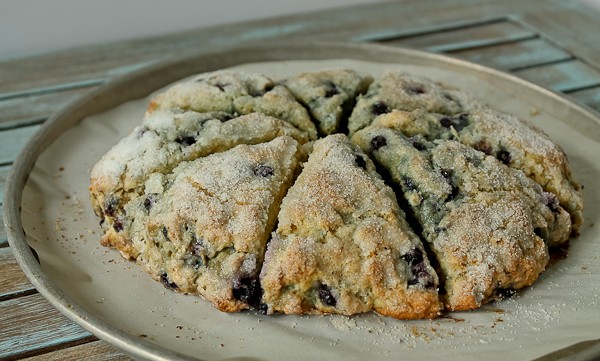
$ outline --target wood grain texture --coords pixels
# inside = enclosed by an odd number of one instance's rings
[[[27,361],[52,361],[75,360],[100,361],[129,361],[133,359],[121,353],[113,347],[102,341],[94,341],[64,349],[59,350],[23,359]]]
[[[597,70],[579,60],[571,60],[569,61],[524,69],[512,72],[517,76],[535,83],[549,88],[556,91],[568,92],[597,85],[600,85],[600,71]]]
[[[5,300],[34,292],[35,292],[35,289],[22,271],[15,258],[9,246],[4,248],[0,248],[0,301]]]
[[[379,42],[388,45],[403,46],[437,52],[443,52],[454,51],[479,47],[536,37],[536,33],[517,24],[505,20],[491,23],[478,25],[479,24],[453,29],[445,29],[441,27],[437,31],[426,34],[414,34],[407,36],[384,40]]]
[[[511,13],[508,9],[529,10],[544,2],[540,0],[524,1],[512,0],[497,1],[457,0],[440,2],[434,1],[406,0],[401,3],[395,2],[327,10],[307,15],[302,14],[229,25],[206,28],[169,35],[115,43],[76,48],[53,53],[0,62],[0,91],[0,97],[24,95],[30,92],[48,91],[58,87],[79,87],[87,82],[100,82],[145,66],[169,57],[180,56],[193,52],[213,49],[217,46],[230,46],[242,43],[270,41],[274,39],[298,39],[347,41],[356,36],[390,30],[407,30],[423,28],[431,28],[431,24],[450,23],[466,19],[501,17]]]
[[[451,52],[450,54],[466,60],[503,70],[515,70],[538,65],[567,60],[573,57],[571,54],[543,39],[536,38],[528,40],[520,41],[497,45]]]
[[[0,148],[0,166],[11,164],[23,148],[31,136],[39,129],[39,125],[31,125],[33,126],[28,126],[11,129],[0,132],[0,144],[3,144]]]
[[[8,98],[0,101],[0,129],[4,129],[17,126],[40,123],[64,107],[69,103],[96,88],[97,87],[85,87],[40,94]]]
[[[19,358],[70,345],[86,342],[95,339],[91,334],[69,320],[54,308],[39,294],[34,294],[0,302],[0,342],[0,359]]]

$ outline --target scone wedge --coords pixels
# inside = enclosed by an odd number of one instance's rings
[[[452,140],[429,142],[420,136],[408,138],[393,129],[371,126],[356,133],[352,139],[379,164],[386,169],[406,201],[428,247],[436,257],[445,306],[450,310],[463,310],[474,309],[491,300],[532,284],[544,270],[549,261],[548,244],[564,242],[570,235],[570,218],[567,212],[558,205],[547,206],[549,194],[522,172],[508,167],[497,159]]]
[[[224,152],[182,163],[169,174],[155,173],[149,177],[144,194],[125,205],[126,222],[130,232],[132,246],[137,252],[136,261],[145,267],[150,274],[168,288],[184,293],[197,294],[211,302],[221,311],[233,312],[257,306],[260,299],[259,275],[268,238],[275,225],[280,203],[298,171],[299,146],[294,139],[284,136],[267,143],[256,145],[240,145]]]
[[[282,202],[278,226],[269,243],[260,277],[263,292],[261,310],[268,314],[279,312],[288,314],[329,313],[348,315],[371,311],[401,319],[433,318],[439,315],[441,308],[437,292],[438,279],[417,236],[410,230],[391,190],[376,172],[372,161],[341,133],[318,140],[302,172]]]

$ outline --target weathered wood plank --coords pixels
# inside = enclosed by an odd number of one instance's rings
[[[37,123],[44,120],[71,102],[97,87],[84,87],[79,88],[54,92],[5,99],[0,101],[0,128],[6,128],[20,125]]]
[[[526,1],[506,0],[501,2],[490,0],[481,1],[473,0],[434,2],[415,0],[408,0],[401,3],[394,2],[347,7],[306,14],[301,14],[201,29],[151,38],[100,45],[81,47],[48,54],[0,62],[0,94],[10,94],[47,88],[66,83],[76,84],[80,82],[113,77],[147,65],[169,56],[178,56],[221,45],[234,45],[245,42],[279,39],[312,39],[347,41],[361,34],[383,31],[387,29],[405,30],[429,27],[433,24],[440,24],[468,19],[488,18],[505,16],[515,9],[525,11],[539,7],[545,2],[541,0]]]
[[[11,171],[11,166],[0,166],[0,206],[3,202],[5,185],[7,181]]]
[[[572,60],[564,62],[519,70],[513,72],[515,75],[556,91],[568,92],[597,85],[600,85],[600,71],[595,69],[579,60]]]
[[[100,361],[128,361],[133,359],[123,354],[113,347],[102,341],[95,341],[39,355],[23,359],[25,361],[52,361],[75,360]]]
[[[487,47],[451,52],[451,55],[459,57],[466,60],[503,70],[514,70],[531,66],[553,62],[562,61],[572,58],[572,55],[566,51],[555,46],[543,39],[531,39],[529,40],[521,41]]]
[[[3,221],[1,225],[0,223],[0,248],[8,247],[7,236],[4,226]],[[0,207],[0,219],[3,219],[3,207]]]
[[[523,27],[509,21],[501,21],[488,24],[477,25],[454,29],[446,29],[442,27],[437,31],[427,34],[418,34],[379,41],[384,44],[422,49],[437,52],[444,52],[475,48],[512,41],[521,40],[535,37],[536,33]]]
[[[569,93],[569,95],[582,103],[587,105],[596,110],[600,112],[600,86],[594,87],[582,90]]]
[[[54,308],[39,294],[35,294],[0,302],[0,342],[0,359],[16,358],[27,356],[73,344],[81,343],[95,339],[90,333],[84,330],[61,314]]]
[[[22,271],[15,258],[9,246],[4,248],[0,248],[0,275],[3,275],[0,279],[0,301],[6,300],[21,295],[32,293],[35,289]]]
[[[4,165],[12,163],[16,157],[33,134],[39,129],[40,125],[32,125],[34,126],[29,126],[11,129],[0,132],[0,143],[3,147],[0,147],[0,165]]]
[[[600,43],[599,39],[600,29],[600,16],[597,10],[591,9],[581,5],[574,1],[566,1],[554,0],[548,2],[547,6],[540,6],[537,11],[522,12],[514,17],[528,26],[538,31],[561,47],[576,55],[598,69],[600,69]]]

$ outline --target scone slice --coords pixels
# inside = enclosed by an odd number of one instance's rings
[[[394,111],[376,118],[372,124],[396,129],[409,136],[413,136],[419,134],[430,140],[437,139],[453,139],[494,157],[513,168],[519,169],[542,186],[546,193],[545,198],[546,202],[555,212],[559,212],[558,204],[570,214],[572,222],[572,233],[577,235],[583,221],[583,206],[580,184],[573,179],[567,157],[562,149],[549,138],[543,131],[526,121],[509,114],[502,113],[483,106],[477,109],[452,116],[427,112],[423,110],[410,112]],[[569,238],[551,240],[549,246],[558,246]]]
[[[275,225],[281,201],[297,173],[299,150],[298,143],[290,137],[284,136],[267,143],[256,145],[239,145],[230,150],[180,164],[171,174],[154,173],[148,182],[145,195],[128,203],[125,208],[133,246],[139,253],[136,258],[154,278],[161,281],[166,287],[182,292],[201,295],[221,311],[233,312],[257,306],[260,299],[260,288],[258,279],[268,238]]]
[[[424,109],[430,112],[452,115],[477,106],[476,102],[464,93],[424,77],[395,70],[387,70],[371,84],[366,94],[359,96],[355,107],[349,119],[348,128],[350,135],[359,130],[371,124],[374,119],[379,115],[388,113],[394,110],[412,111],[418,109]]]
[[[341,68],[337,68],[318,71],[306,72],[284,79],[281,83],[308,109],[311,116],[316,121],[317,129],[322,136],[340,132],[346,127],[347,120],[355,104],[356,96],[365,93],[372,80],[370,76],[361,74],[351,69]]]
[[[152,99],[147,111],[149,113],[159,110],[178,109],[205,112],[221,111],[238,115],[249,114],[255,112],[261,113],[290,122],[299,129],[306,132],[311,140],[317,139],[317,131],[306,110],[285,87],[276,84],[270,79],[262,74],[232,70],[223,70],[214,72],[201,74],[172,86]]]
[[[546,267],[549,259],[546,241],[562,239],[569,236],[570,219],[562,207],[555,211],[546,205],[546,194],[541,187],[518,170],[511,169],[494,158],[454,141],[438,141],[432,144],[421,137],[407,138],[395,130],[371,126],[356,133],[352,138],[364,151],[369,153],[387,172],[400,189],[422,231],[422,236],[437,259],[446,307],[451,310],[464,310],[473,309],[506,293],[532,284]]]
[[[103,156],[92,169],[90,191],[92,204],[97,215],[101,218],[105,234],[102,241],[104,245],[116,247],[125,255],[135,258],[137,253],[131,248],[127,229],[123,223],[123,207],[132,199],[144,193],[145,184],[150,174],[156,173],[169,174],[181,161],[188,161],[214,153],[224,151],[240,144],[255,144],[269,141],[283,135],[291,136],[302,144],[308,142],[307,135],[287,122],[258,113],[232,118],[231,114],[220,112],[208,113],[165,111],[154,111],[145,117],[142,125],[136,128]]]
[[[402,319],[433,318],[439,314],[441,307],[437,293],[437,277],[418,238],[409,228],[391,190],[378,175],[372,162],[341,133],[316,141],[313,151],[301,174],[284,199],[278,219],[278,227],[269,244],[260,277],[263,293],[261,310],[268,314],[275,312],[290,314],[317,313],[332,313],[349,315],[373,310],[381,314]]]

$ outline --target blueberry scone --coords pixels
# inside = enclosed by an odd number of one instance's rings
[[[327,135],[339,132],[346,125],[347,119],[355,104],[356,97],[365,92],[372,81],[370,76],[361,74],[351,69],[339,68],[303,73],[284,79],[281,83],[305,106],[316,123],[320,135]]]
[[[155,279],[161,281],[165,287],[185,293],[200,295],[214,304],[219,310],[233,312],[256,306],[260,298],[259,275],[267,242],[276,222],[281,201],[297,173],[299,166],[299,147],[295,140],[287,136],[283,136],[267,143],[256,145],[239,145],[229,150],[180,164],[170,174],[152,173],[146,182],[145,193],[126,204],[123,227],[128,229],[131,242],[129,255],[145,268]]]
[[[418,238],[409,228],[391,190],[376,172],[372,161],[342,134],[335,134],[319,140],[315,143],[313,152],[300,175],[284,199],[278,219],[278,226],[269,244],[260,278],[263,291],[261,310],[266,313],[280,312],[288,314],[317,313],[333,313],[349,315],[373,310],[381,314],[403,319],[428,318],[436,317],[441,309],[437,293],[437,277]]]
[[[299,129],[307,133],[311,141],[317,138],[316,128],[307,111],[293,96],[285,87],[276,84],[269,78],[261,74],[238,71],[228,70],[202,74],[174,85],[152,99],[148,108],[147,112],[151,113],[161,109],[174,109],[191,110],[199,112],[209,112],[220,111],[236,115],[241,115],[253,113],[261,113],[290,122]]]
[[[420,136],[409,138],[394,130],[375,126],[370,126],[356,133],[352,139],[384,168],[399,188],[415,217],[424,238],[436,257],[443,288],[445,305],[450,310],[465,310],[477,308],[507,290],[519,289],[532,284],[547,265],[549,258],[547,243],[561,243],[570,236],[570,217],[559,205],[549,206],[546,200],[548,194],[522,172],[508,167],[496,159],[453,140],[439,140],[433,143]]]
[[[419,110],[411,112],[396,111],[376,117],[372,124],[396,129],[408,136],[422,135],[429,140],[440,139],[453,139],[484,153],[495,157],[512,168],[520,169],[544,188],[546,204],[558,213],[558,204],[571,215],[573,235],[578,233],[583,221],[583,207],[579,184],[573,180],[568,160],[563,150],[548,137],[543,131],[531,124],[514,116],[483,107],[471,111],[450,116]],[[551,241],[550,246],[556,246],[560,243]]]
[[[220,112],[206,113],[167,111],[154,111],[145,117],[142,125],[137,127],[104,155],[92,169],[90,191],[92,204],[97,215],[101,217],[105,234],[101,243],[116,247],[126,255],[130,244],[127,228],[123,225],[124,206],[129,200],[144,193],[144,185],[151,173],[168,173],[182,161],[188,161],[217,152],[229,149],[239,144],[255,144],[269,141],[283,135],[291,136],[301,143],[308,142],[308,136],[285,121],[255,113],[231,119],[231,114]]]
[[[477,102],[464,93],[443,84],[435,82],[425,77],[414,75],[399,71],[386,71],[370,85],[366,94],[359,96],[348,122],[348,130],[350,135],[359,130],[371,124],[374,119],[379,115],[388,113],[394,110],[412,111],[418,109],[449,115],[457,114],[466,110],[479,107]]]

